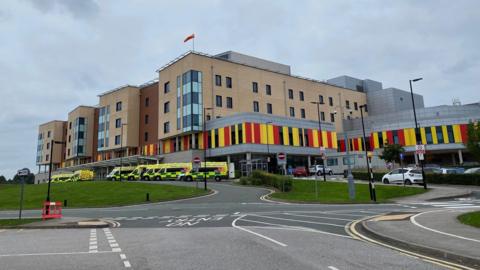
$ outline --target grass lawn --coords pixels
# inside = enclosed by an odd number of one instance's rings
[[[477,212],[466,213],[459,216],[458,215],[458,219],[461,223],[480,228],[480,211],[475,211]]]
[[[25,224],[33,223],[34,222],[40,221],[43,219],[37,218],[29,218],[25,219],[20,219],[22,220],[16,219],[0,219],[0,228],[5,228],[13,227]]]
[[[371,203],[369,189],[367,184],[355,184],[356,194],[355,200],[350,200],[348,196],[348,184],[346,183],[318,181],[318,199],[316,198],[315,189],[315,181],[311,180],[293,180],[293,187],[291,192],[280,192],[270,195],[271,197],[282,200],[300,202],[340,203]],[[408,196],[419,194],[426,192],[423,188],[398,186],[392,185],[375,185],[377,202],[387,202],[391,199],[399,197]]]
[[[62,201],[67,200],[67,207],[96,207],[117,206],[133,204],[146,203],[146,193],[150,193],[150,201],[155,202],[186,198],[207,194],[209,192],[204,190],[190,187],[178,186],[163,184],[157,184],[126,182],[91,181],[87,182],[51,183],[51,201]],[[25,185],[24,198],[24,209],[41,209],[47,193],[47,184],[40,184],[38,185]],[[0,210],[15,209],[19,209],[20,185],[15,185],[7,184],[5,185],[0,185]]]

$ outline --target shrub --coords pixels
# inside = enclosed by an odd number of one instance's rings
[[[288,177],[281,175],[272,174],[262,171],[253,171],[251,177],[240,177],[240,185],[248,185],[267,186],[276,188],[284,192],[289,192],[292,188],[292,179]]]
[[[367,180],[368,182],[369,178],[368,173],[365,171],[352,171],[352,175],[354,176],[354,179],[361,180]],[[386,172],[374,172],[373,175],[374,181],[376,181],[381,182],[382,180],[383,174],[384,176]]]

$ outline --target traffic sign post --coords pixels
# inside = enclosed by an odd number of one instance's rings
[[[20,221],[22,217],[23,203],[24,192],[25,178],[30,175],[30,172],[28,168],[23,168],[17,172],[18,177],[19,176],[21,183],[20,203],[19,212],[19,219]]]
[[[201,166],[201,161],[200,157],[197,156],[193,158],[192,163],[192,169],[196,171],[194,172],[199,172],[199,170]],[[198,181],[196,180],[195,181],[197,190],[198,188]],[[206,186],[206,181],[205,184]]]
[[[285,174],[286,174],[286,170],[287,158],[285,153],[281,152],[279,153],[277,153],[277,165],[281,165],[283,167],[284,173]]]

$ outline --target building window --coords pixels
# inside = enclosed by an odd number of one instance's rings
[[[304,101],[304,92],[303,91],[299,91],[299,97],[300,101]]]
[[[272,114],[273,113],[272,104],[271,103],[267,103],[267,112],[268,114]]]
[[[146,97],[145,100],[145,107],[148,107],[149,105],[149,97]]]
[[[122,102],[120,101],[121,102],[117,102],[116,105],[116,110],[117,112],[122,110]]]
[[[148,132],[145,132],[144,135],[144,141],[147,142],[148,140]]]
[[[350,109],[350,101],[346,100],[345,103],[346,101],[345,105],[346,103],[346,108],[349,109]]]
[[[319,113],[321,114],[321,121],[325,121],[325,113],[323,112]]]
[[[222,96],[218,95],[216,95],[216,107],[222,107]]]
[[[354,102],[354,107],[355,111],[358,111],[358,103],[356,102]]]
[[[258,83],[256,82],[252,82],[252,90],[254,93],[258,93]]]
[[[301,111],[301,118],[305,119],[306,118],[305,109],[302,108]]]
[[[115,126],[116,128],[120,128],[121,126],[121,118],[117,118],[115,121]]]
[[[46,157],[46,161],[49,161],[49,154],[47,154]]]
[[[329,105],[332,106],[333,106],[333,98],[331,97],[329,97]]]
[[[232,78],[230,77],[226,77],[226,87],[228,88],[232,88]]]
[[[233,108],[233,101],[232,97],[226,97],[226,104],[227,108],[231,108],[229,109]]]
[[[51,131],[48,131],[47,134],[47,138],[50,138],[51,134]]]
[[[259,112],[259,105],[258,101],[254,101],[253,104],[253,111],[255,112]]]
[[[266,88],[266,95],[271,95],[271,85],[268,85],[267,83]]]
[[[165,102],[164,105],[164,113],[168,113],[170,110],[170,105],[169,107],[170,103],[171,102]]]
[[[330,119],[332,123],[335,122],[335,114],[334,113],[330,113],[330,118],[332,119]]]
[[[324,99],[323,95],[319,95],[319,101],[322,105],[324,103]]]
[[[70,156],[70,152],[71,154],[70,147],[67,151],[67,155]]]
[[[164,84],[164,93],[166,93],[170,92],[170,82],[169,81],[165,83]]]
[[[46,148],[48,150],[50,146],[50,143],[47,143]]]
[[[293,90],[292,89],[288,89],[288,93],[289,99],[293,99],[294,97]]]
[[[290,107],[289,109],[290,113],[290,117],[295,117],[295,111],[294,107]]]
[[[215,75],[215,85],[217,86],[221,86],[222,84],[222,80],[221,75]]]
[[[120,135],[116,135],[115,138],[115,145],[119,145],[121,142],[121,136]]]
[[[72,122],[69,122],[69,129],[73,128],[72,127]]]
[[[149,120],[149,116],[147,113],[144,117],[144,123],[147,124],[148,124]]]
[[[69,135],[68,138],[68,142],[71,142],[71,135]]]
[[[164,132],[165,134],[170,132],[170,124],[169,122],[165,122],[164,125],[163,130],[164,128]]]

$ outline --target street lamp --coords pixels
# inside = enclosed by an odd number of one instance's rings
[[[56,141],[52,139],[50,144],[49,169],[48,186],[46,200],[48,202],[50,202],[50,195],[51,181],[51,177],[53,162],[53,150],[54,144],[66,144],[66,142],[62,141]],[[47,210],[48,211],[48,207]],[[48,212],[46,213],[48,214]]]
[[[409,84],[411,93],[412,104],[414,116],[415,126],[415,131],[416,141],[417,145],[418,145],[422,144],[421,139],[420,130],[418,126],[418,121],[417,121],[415,105],[414,100],[413,90],[412,86],[412,82],[416,82],[421,80],[424,78],[416,78],[418,79],[409,80]],[[420,161],[420,162],[422,173],[422,178],[424,186],[424,189],[427,189],[427,185],[426,180],[424,169],[424,163],[422,158]]]
[[[320,151],[322,159],[323,169],[323,173],[324,181],[326,181],[326,174],[325,165],[325,161],[323,158],[325,154],[323,149],[323,151],[322,152],[322,148],[324,144],[323,140],[321,123],[320,114],[320,105],[322,105],[325,103],[323,102],[311,102],[312,104],[316,104],[317,106],[318,117],[319,131],[320,132],[319,137],[320,138],[322,139],[322,146],[321,145],[320,147]]]
[[[370,168],[370,166],[368,154],[368,150],[366,146],[366,136],[365,131],[363,114],[363,110],[368,111],[367,104],[366,104],[358,106],[360,107],[361,119],[363,134],[363,147],[365,150],[365,155],[367,168],[367,172],[369,179],[369,188],[371,200],[375,201],[376,203],[376,197],[375,186],[373,182],[373,174]]]
[[[266,133],[267,137],[267,172],[270,172],[270,157],[269,140],[269,124],[273,124],[271,123],[273,122],[269,121],[264,124],[266,124],[267,134]]]
[[[208,135],[205,133],[206,129],[206,111],[214,109],[210,107],[204,107],[203,110],[203,128],[202,133],[203,131],[203,135],[202,137],[204,141],[203,145],[204,151],[204,190],[207,190],[207,182],[206,171],[207,155],[208,139]]]
[[[126,123],[122,123],[121,126],[121,134],[120,139],[121,143],[120,152],[121,152],[120,159],[120,172],[119,170],[120,177],[120,181],[123,181],[122,171],[123,163],[123,126],[129,125]]]

